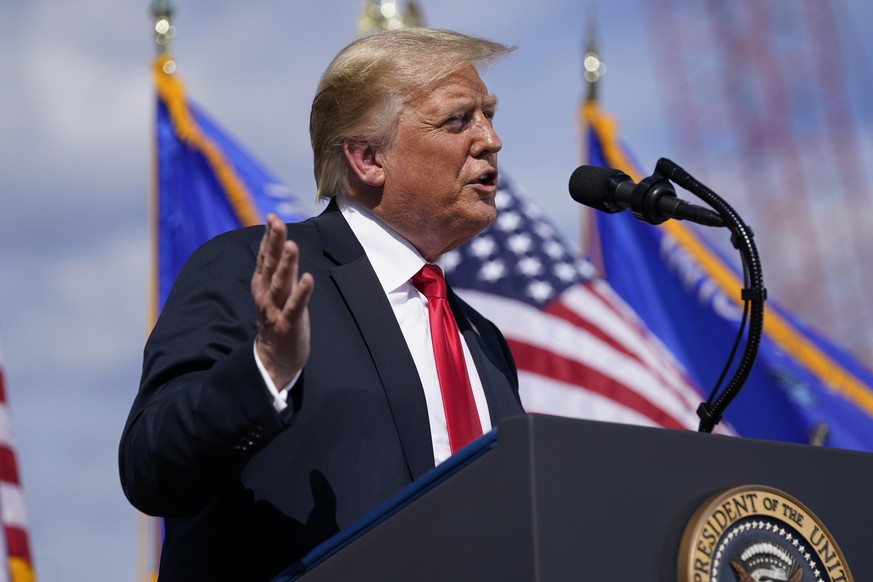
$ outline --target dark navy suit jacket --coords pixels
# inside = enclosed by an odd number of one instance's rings
[[[165,535],[160,571],[160,582],[203,580],[267,580],[322,541],[355,520],[434,466],[428,415],[419,376],[391,308],[366,255],[334,202],[320,216],[289,226],[289,237],[301,247],[301,272],[310,272],[316,281],[310,304],[311,356],[289,396],[289,408],[277,414],[252,354],[257,318],[249,288],[263,227],[246,228],[216,237],[193,254],[179,276],[145,348],[142,382],[123,433],[120,449],[120,473],[125,494],[141,512],[165,517]],[[517,375],[507,344],[495,326],[450,292],[452,308],[481,377],[493,424],[523,412],[518,397]]]

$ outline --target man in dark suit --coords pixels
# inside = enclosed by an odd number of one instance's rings
[[[491,124],[497,100],[487,91],[476,69],[511,50],[495,43],[446,31],[415,29],[385,33],[356,41],[337,56],[324,74],[313,103],[310,125],[319,197],[330,201],[322,215],[290,226],[270,215],[266,225],[223,234],[199,249],[186,264],[146,345],[142,382],[122,437],[119,466],[125,494],[142,512],[167,518],[159,578],[164,582],[179,580],[269,580],[288,564],[401,489],[503,418],[522,413],[514,365],[505,341],[496,328],[448,289],[446,293],[455,330],[435,334],[432,308],[440,301],[419,291],[422,272],[441,274],[430,265],[489,225],[496,217],[497,153],[502,145]],[[446,339],[460,339],[453,366],[462,373],[464,412],[458,413],[444,381],[445,363],[438,347]],[[459,437],[461,421],[475,431]]]

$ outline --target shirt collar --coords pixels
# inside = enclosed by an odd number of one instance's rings
[[[386,294],[395,291],[410,280],[422,267],[426,262],[412,244],[359,204],[343,196],[339,196],[337,201],[342,214],[360,243],[363,247],[381,285]]]

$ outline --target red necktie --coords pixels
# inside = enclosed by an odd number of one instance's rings
[[[453,453],[482,434],[481,424],[476,407],[460,341],[458,328],[446,297],[446,285],[440,269],[436,265],[426,264],[412,279],[413,285],[427,297],[431,335],[437,371],[446,417],[450,446]]]

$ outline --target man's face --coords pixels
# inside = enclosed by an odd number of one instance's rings
[[[474,67],[468,66],[447,78],[436,90],[406,106],[400,115],[395,138],[390,146],[378,155],[385,173],[381,199],[373,209],[375,214],[414,245],[426,259],[430,260],[462,244],[490,225],[496,216],[495,198],[497,187],[497,153],[503,145],[491,125],[497,101],[487,90]]]

